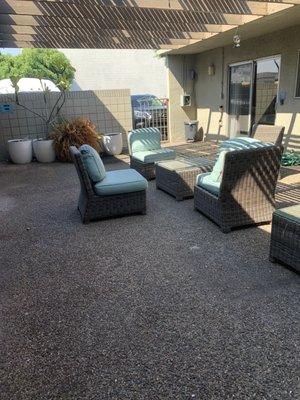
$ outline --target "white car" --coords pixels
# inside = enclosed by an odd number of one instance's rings
[[[46,90],[53,92],[60,92],[59,88],[55,85],[52,81],[45,79],[40,80],[36,78],[21,78],[18,82],[19,93],[23,92],[41,92]],[[15,93],[15,90],[10,79],[4,79],[0,81],[0,94],[11,94]]]

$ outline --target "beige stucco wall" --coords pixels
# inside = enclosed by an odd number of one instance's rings
[[[76,70],[75,77],[71,90],[105,90],[129,88],[132,94],[152,94],[162,98],[167,97],[167,83],[166,81],[167,71],[164,58],[157,58],[154,50],[128,49],[60,49],[69,59]]]
[[[197,114],[196,110],[195,97],[193,87],[193,82],[188,77],[188,71],[190,68],[194,68],[195,60],[195,56],[169,56],[167,61],[168,73],[168,86],[169,108],[169,137],[171,142],[176,142],[184,140],[184,121],[195,120]],[[180,96],[186,93],[187,94],[193,94],[192,99],[192,107],[184,108],[180,107]]]
[[[277,111],[276,124],[285,126],[286,130],[286,143],[290,147],[300,151],[300,99],[294,98],[298,53],[300,49],[300,26],[296,26],[282,31],[278,31],[258,38],[242,41],[240,49],[232,46],[228,46],[223,49],[219,48],[195,55],[194,67],[198,74],[198,78],[195,87],[196,114],[199,121],[199,127],[203,129],[204,134],[214,136],[217,134],[228,136],[227,95],[227,81],[229,64],[244,61],[276,55],[281,55],[281,68],[279,90],[283,90],[287,92],[287,97],[284,105],[278,105]],[[181,120],[176,128],[174,125],[178,119],[176,110],[170,110],[170,117],[172,129],[179,133]],[[175,103],[179,97],[180,91],[178,84],[176,93],[174,83],[170,92],[170,103]],[[178,61],[172,60],[172,69],[180,70],[180,60],[183,56],[172,56],[172,58],[178,57]],[[215,75],[211,76],[208,75],[208,66],[213,63],[215,66]],[[183,129],[180,134],[176,134],[176,140],[184,139]],[[224,83],[223,87],[224,99],[221,98],[222,88],[222,75],[224,78]],[[222,116],[219,110],[220,105],[224,105],[224,112]],[[223,59],[223,50],[224,52],[224,64],[222,69]],[[168,77],[172,76],[171,72]]]

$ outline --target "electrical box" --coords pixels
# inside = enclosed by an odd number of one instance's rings
[[[180,102],[181,107],[191,107],[192,103],[192,100],[191,95],[181,95]]]
[[[11,113],[13,110],[13,105],[11,104],[0,104],[0,113]]]

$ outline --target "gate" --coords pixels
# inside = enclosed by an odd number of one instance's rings
[[[161,134],[161,141],[168,141],[168,99],[164,98],[160,99],[154,96],[145,96],[137,99],[133,104],[133,125],[135,129],[147,127],[153,127],[158,128]]]

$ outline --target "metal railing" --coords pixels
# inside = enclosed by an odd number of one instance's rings
[[[138,100],[138,106],[133,107],[133,125],[135,129],[146,127],[155,127],[159,129],[161,133],[161,141],[168,141],[168,99],[164,98],[160,99],[150,96]]]

